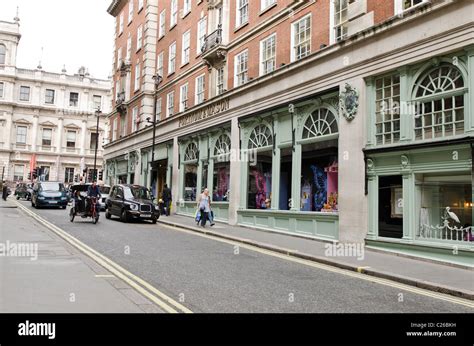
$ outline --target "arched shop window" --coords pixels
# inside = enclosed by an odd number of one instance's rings
[[[256,149],[264,147],[273,145],[273,139],[272,134],[270,129],[267,125],[261,124],[260,124],[253,129],[250,136],[248,149]]]
[[[218,138],[214,147],[214,152],[215,158],[213,176],[213,183],[212,200],[216,201],[229,202],[230,184],[230,164],[229,157],[231,146],[231,140],[228,134],[221,134]]]
[[[184,156],[184,191],[183,195],[185,201],[196,201],[197,177],[198,158],[199,158],[198,148],[196,143],[192,142],[187,145],[185,149]]]
[[[249,161],[248,193],[247,206],[248,209],[270,209],[272,194],[272,175],[273,135],[269,126],[265,124],[259,124],[253,128],[250,134],[248,145],[248,149],[252,151],[255,155],[250,156],[255,159]]]
[[[329,109],[325,108],[319,108],[311,114],[307,119],[305,123],[303,128],[302,139],[314,138],[320,136],[334,134],[338,132],[337,120],[335,116]]]
[[[415,137],[417,140],[438,138],[463,134],[464,132],[464,79],[459,69],[451,64],[443,64],[428,71],[420,77],[416,83],[414,92],[416,109],[415,120]]]
[[[6,60],[6,49],[5,45],[1,44],[0,45],[0,65],[4,65]]]
[[[326,212],[336,212],[338,208],[338,122],[336,114],[330,109],[325,107],[320,107],[313,111],[306,119],[302,130],[301,139],[304,141],[302,145],[301,178],[300,205],[299,208],[301,211]],[[282,172],[286,171],[282,168]]]

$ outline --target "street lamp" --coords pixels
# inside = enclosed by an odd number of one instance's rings
[[[152,154],[150,166],[152,167],[152,165],[154,161],[155,143],[156,135],[156,124],[160,121],[156,119],[157,111],[157,93],[159,85],[162,82],[163,78],[158,74],[157,74],[152,77],[154,81],[154,101],[153,122],[150,117],[146,118],[147,122],[153,124],[152,146]]]
[[[98,107],[95,113],[97,118],[96,131],[96,144],[95,148],[94,165],[93,181],[97,181],[97,167],[96,169],[97,157],[98,146],[99,136],[99,123],[101,112],[102,114],[100,107]]]

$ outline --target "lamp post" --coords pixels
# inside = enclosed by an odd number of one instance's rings
[[[93,181],[97,181],[97,167],[96,169],[97,157],[98,146],[99,136],[99,123],[101,112],[102,114],[100,107],[98,107],[98,108],[95,113],[96,113],[97,120],[96,127],[96,144],[95,148],[94,165]]]
[[[149,124],[150,122],[153,126],[152,145],[152,154],[150,166],[152,167],[154,160],[155,147],[156,131],[156,124],[160,121],[156,119],[157,111],[157,93],[159,84],[162,82],[162,77],[158,74],[157,74],[152,77],[154,81],[154,97],[153,118],[153,122],[149,117],[146,119]],[[152,187],[151,185],[151,190],[153,190]]]

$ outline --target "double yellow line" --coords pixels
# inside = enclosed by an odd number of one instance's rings
[[[105,256],[96,251],[74,237],[70,235],[60,228],[56,226],[37,214],[33,212],[18,202],[14,201],[23,212],[24,212],[55,233],[67,242],[75,247],[80,251],[91,258],[107,270],[118,278],[122,280],[141,294],[153,302],[163,310],[169,313],[192,313],[192,311],[170,297],[160,291],[142,279],[131,273]]]

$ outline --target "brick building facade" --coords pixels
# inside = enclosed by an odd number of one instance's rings
[[[467,107],[473,98],[469,73],[473,73],[472,40],[473,21],[468,15],[474,6],[471,1],[409,0],[331,0],[313,1],[279,0],[132,0],[114,0],[108,12],[117,18],[115,61],[115,107],[110,116],[112,142],[105,147],[109,183],[120,181],[147,185],[158,195],[166,181],[172,188],[174,198],[173,211],[193,216],[197,196],[205,186],[211,190],[214,212],[221,221],[322,239],[345,241],[364,241],[374,246],[410,251],[422,245],[425,256],[434,256],[441,249],[445,252],[453,244],[468,247],[463,237],[452,233],[467,232],[449,224],[444,236],[429,234],[422,228],[443,223],[439,206],[420,206],[428,193],[418,186],[437,180],[418,159],[419,145],[435,147],[444,140],[454,139],[469,141],[472,114]],[[417,120],[429,110],[401,112],[402,107],[422,100],[414,90],[429,90],[430,73],[444,81],[451,80],[454,89],[446,89],[448,82],[439,84],[428,98],[456,94],[458,103],[429,114],[444,130],[427,141],[430,122]],[[128,34],[134,41],[140,36],[144,42],[141,50],[132,49],[131,60],[121,66],[120,61],[126,58]],[[464,107],[465,120],[452,120],[447,108],[455,112]],[[153,119],[156,108],[156,145],[152,151],[152,125],[147,119]],[[469,168],[459,163],[453,170],[463,177]],[[463,210],[465,224],[471,224],[472,212]],[[384,214],[379,205],[391,205],[392,210]],[[134,92],[134,80],[140,81],[139,89]],[[391,183],[384,175],[398,176]],[[393,202],[397,198],[404,202],[397,207]],[[432,165],[441,159],[434,154]],[[383,194],[383,189],[391,190],[392,195]]]

